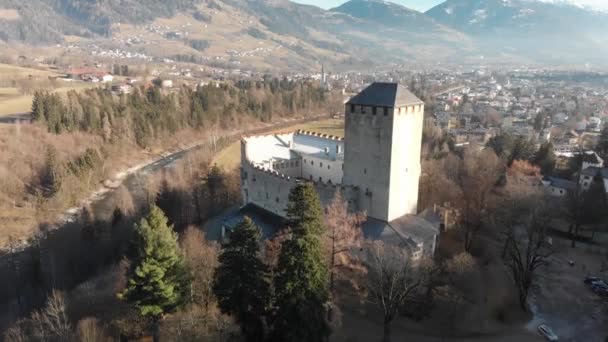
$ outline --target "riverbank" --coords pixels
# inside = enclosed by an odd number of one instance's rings
[[[190,152],[205,146],[210,147],[213,154],[219,153],[225,155],[231,153],[233,146],[238,146],[241,135],[256,134],[285,130],[294,130],[299,128],[314,127],[312,123],[317,122],[322,125],[333,121],[326,115],[316,115],[312,116],[278,121],[268,124],[261,124],[251,127],[224,132],[211,131],[203,133],[204,137],[200,137],[193,142],[185,143],[186,139],[175,139],[167,143],[168,149],[157,148],[151,151],[141,151],[134,155],[130,154],[128,159],[123,158],[117,162],[123,164],[115,167],[116,171],[110,172],[111,176],[102,181],[88,194],[76,202],[77,204],[67,208],[52,208],[56,212],[61,212],[55,218],[46,219],[44,224],[47,230],[53,230],[67,223],[74,222],[81,215],[83,208],[89,207],[106,197],[110,193],[120,187],[129,176],[135,175],[144,170],[151,172],[168,163],[172,163],[182,158]],[[0,238],[0,251],[15,251],[25,249],[30,242],[30,237],[39,228],[39,223],[31,220],[23,220],[19,222],[29,225],[19,229],[22,233],[19,238],[6,232],[4,238]],[[237,154],[232,160],[240,160]],[[194,133],[190,133],[187,137],[191,137]],[[240,149],[236,151],[240,156]]]

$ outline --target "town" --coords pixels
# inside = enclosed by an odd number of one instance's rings
[[[108,2],[31,0],[23,4],[0,0],[0,280],[0,340],[10,342],[206,341],[289,342],[370,341],[473,342],[608,341],[608,76],[607,51],[608,7],[589,0],[436,0],[352,1],[126,0]]]

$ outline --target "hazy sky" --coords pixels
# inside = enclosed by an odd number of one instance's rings
[[[392,2],[398,3],[413,9],[421,11],[425,11],[442,2],[445,0],[392,0]],[[541,0],[548,2],[561,1],[565,1],[581,5],[586,5],[597,9],[608,10],[608,0]],[[328,9],[339,5],[349,0],[293,0],[293,1],[302,3],[311,4],[327,9]]]

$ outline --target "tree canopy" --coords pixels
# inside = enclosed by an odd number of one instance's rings
[[[177,235],[167,223],[167,219],[161,209],[153,205],[148,214],[135,225],[136,238],[134,244],[135,249],[132,264],[127,275],[127,285],[124,291],[120,293],[118,297],[125,300],[137,308],[142,316],[149,316],[155,319],[159,319],[165,314],[176,310],[185,303],[185,292],[188,287],[189,278],[184,263],[183,257],[179,248]]]

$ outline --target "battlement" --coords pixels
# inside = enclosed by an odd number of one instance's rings
[[[342,137],[331,135],[309,131],[298,129],[295,133],[299,135],[305,135],[310,136],[327,139],[337,141],[344,141],[344,137]]]

